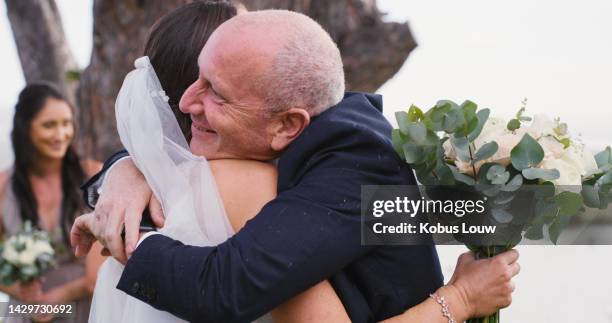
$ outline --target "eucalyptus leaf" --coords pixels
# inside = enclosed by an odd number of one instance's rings
[[[501,185],[506,183],[510,177],[510,173],[506,171],[505,167],[504,167],[500,165],[494,165],[488,169],[486,176],[487,178],[491,183],[492,184],[497,185]]]
[[[476,182],[475,182],[474,178],[460,172],[456,167],[452,166],[449,165],[449,167],[453,173],[454,178],[458,181],[471,186],[475,185]]]
[[[527,179],[531,180],[538,179],[542,179],[548,181],[558,179],[560,176],[560,172],[556,169],[551,169],[531,168],[527,168],[522,170],[522,175]]]
[[[554,199],[556,204],[559,208],[559,214],[562,215],[571,216],[576,215],[581,208],[583,204],[583,200],[581,195],[573,192],[565,191],[557,195]]]
[[[498,145],[496,141],[491,141],[481,146],[476,152],[474,156],[474,161],[473,159],[472,164],[474,164],[479,161],[481,161],[487,159],[491,157],[496,153],[498,149]]]
[[[424,118],[424,114],[421,109],[414,105],[413,105],[409,108],[408,113],[408,117],[409,121],[414,122],[416,122],[421,120]]]
[[[466,137],[460,136],[462,137],[451,136],[450,139],[458,158],[459,159],[463,161],[470,161],[469,143]]]
[[[408,135],[408,125],[410,122],[408,115],[408,113],[404,111],[399,111],[395,113],[396,120],[398,124],[399,129],[403,135]]]
[[[521,124],[519,120],[517,119],[511,119],[507,124],[507,129],[511,131],[514,131],[520,128]]]
[[[414,144],[410,143],[407,143],[403,145],[403,149],[404,157],[407,163],[410,164],[414,164],[422,162],[424,158],[423,149],[420,147]]]
[[[509,212],[503,209],[499,208],[494,208],[490,211],[494,219],[498,222],[504,224],[509,223],[512,221],[513,217]]]
[[[569,225],[570,219],[569,217],[565,216],[559,216],[555,221],[548,226],[548,230],[551,241],[555,244],[557,244],[558,240],[559,237],[564,229]]]
[[[599,191],[597,187],[594,185],[583,185],[582,188],[581,194],[583,198],[584,204],[588,207],[595,208],[599,208],[601,207],[601,203],[599,195]]]
[[[481,133],[484,126],[489,117],[490,111],[490,109],[482,109],[477,112],[476,115],[478,119],[478,123],[474,130],[468,135],[468,140],[471,142],[475,140]]]
[[[501,188],[502,191],[511,192],[518,190],[522,185],[523,183],[523,178],[521,174],[516,174],[508,183]]]
[[[511,161],[514,168],[522,171],[523,169],[536,167],[542,161],[544,157],[544,151],[540,144],[528,134],[525,134],[521,140],[511,151]]]
[[[601,168],[607,165],[611,165],[612,163],[612,148],[609,146],[604,149],[604,150],[600,152],[595,155],[595,158],[598,168]]]
[[[424,144],[426,140],[427,134],[427,130],[424,124],[416,122],[411,122],[409,121],[406,126],[407,130],[407,133],[410,139],[414,142],[418,144]]]

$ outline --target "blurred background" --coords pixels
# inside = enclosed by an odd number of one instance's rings
[[[567,122],[571,133],[581,138],[594,153],[612,143],[612,93],[610,89],[612,70],[612,21],[608,17],[612,9],[610,0],[468,1],[444,0],[377,0],[302,1],[244,0],[249,9],[277,6],[307,13],[322,23],[339,43],[345,61],[348,89],[375,92],[383,94],[386,117],[395,125],[394,112],[408,108],[412,103],[428,110],[438,99],[472,100],[480,106],[493,109],[493,115],[509,118],[520,108],[522,99],[527,98],[527,115],[543,113]],[[17,96],[27,80],[51,75],[64,84],[64,90],[78,105],[79,147],[86,155],[102,159],[117,147],[114,125],[113,102],[122,80],[140,53],[144,34],[157,17],[183,1],[152,2],[75,0],[40,1],[4,0],[0,7],[0,170],[9,167],[12,161],[12,150],[9,139],[13,111]],[[608,246],[520,246],[522,271],[517,279],[513,305],[502,312],[503,322],[612,322],[612,282],[609,275],[612,269],[612,247]],[[465,248],[456,246],[438,247],[446,280],[450,279],[457,257]],[[38,13],[52,27],[40,27],[44,20],[18,18]],[[53,39],[48,50],[36,39]],[[17,31],[24,37],[16,43],[12,31]],[[125,36],[117,36],[120,30]]]

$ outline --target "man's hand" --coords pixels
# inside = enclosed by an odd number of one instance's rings
[[[79,217],[75,222],[71,234],[71,244],[77,248],[76,255],[81,256],[87,254],[95,239],[99,240],[112,256],[122,263],[127,262],[127,255],[131,254],[135,248],[139,235],[139,227],[143,212],[148,205],[153,222],[156,226],[162,227],[164,223],[164,217],[160,203],[154,197],[144,177],[129,158],[118,162],[106,176],[103,188],[93,213]],[[125,226],[125,244],[121,236]]]
[[[456,288],[460,294],[464,304],[463,304],[468,310],[469,317],[480,317],[494,313],[498,309],[506,307],[510,305],[512,301],[511,295],[515,288],[515,284],[510,280],[519,273],[520,267],[517,261],[519,257],[518,252],[514,249],[491,258],[476,260],[473,253],[469,252],[463,254],[459,257],[455,271],[448,285]]]

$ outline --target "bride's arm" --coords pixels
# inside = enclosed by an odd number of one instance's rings
[[[236,232],[240,230],[249,219],[259,212],[262,207],[276,196],[277,171],[274,166],[262,162],[241,160],[215,160],[210,162],[211,168],[216,180],[218,188],[231,224]],[[273,322],[351,322],[341,302],[328,281],[323,281],[289,300],[272,311]]]

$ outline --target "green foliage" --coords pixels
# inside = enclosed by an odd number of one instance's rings
[[[492,141],[485,144],[477,150],[472,161],[472,164],[476,164],[474,163],[487,159],[491,157],[496,153],[498,149],[498,145],[496,141]]]
[[[539,179],[546,180],[546,181],[558,179],[560,176],[560,172],[556,169],[551,169],[531,168],[527,168],[522,170],[522,174],[525,178],[530,180]]]
[[[511,162],[515,169],[520,170],[536,167],[543,160],[544,156],[544,151],[540,144],[528,134],[525,134],[521,140],[511,151]]]

